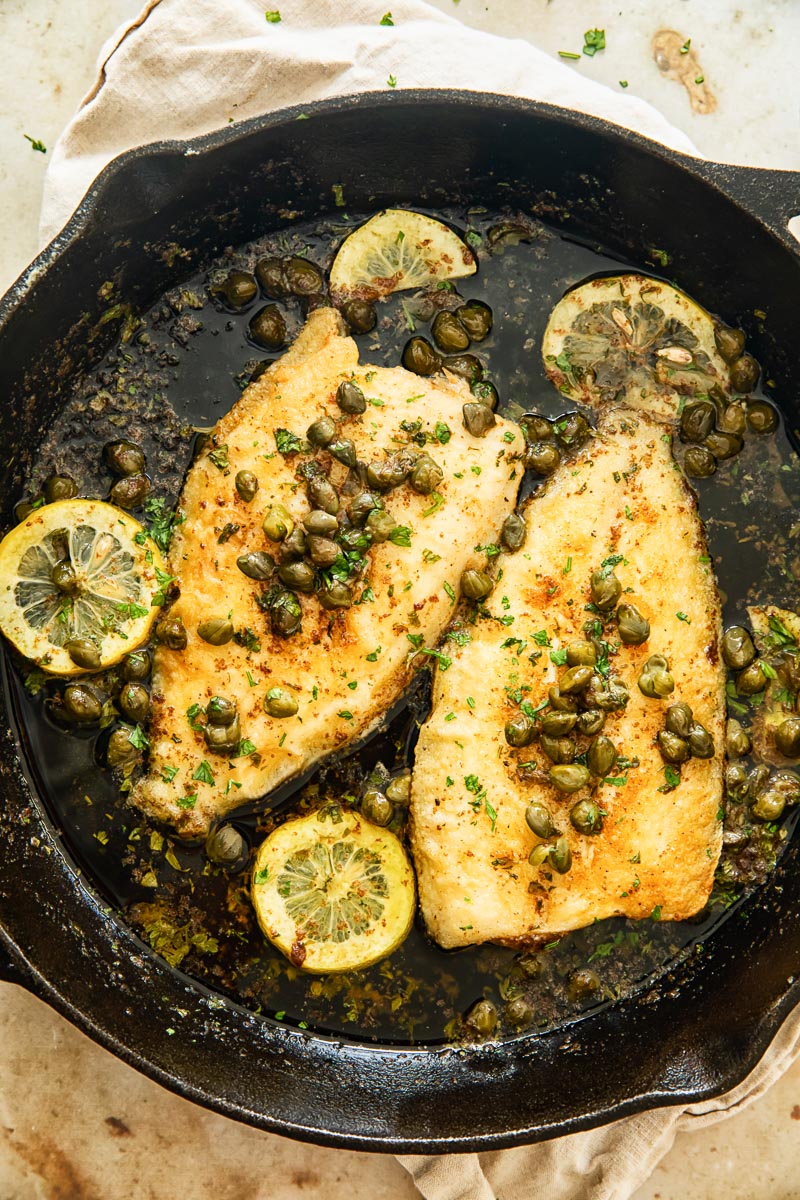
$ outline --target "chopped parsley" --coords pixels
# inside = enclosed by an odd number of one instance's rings
[[[211,462],[221,471],[227,470],[229,465],[228,458],[228,445],[225,444],[209,452],[208,457]]]
[[[605,31],[600,29],[591,29],[584,32],[584,45],[581,52],[586,56],[593,57],[598,51],[606,49]]]
[[[366,661],[372,662],[376,662],[381,651],[381,646],[378,646],[375,650],[370,653],[366,655]]]
[[[395,546],[402,547],[410,547],[411,543],[412,530],[408,526],[398,525],[391,533],[388,540],[392,542]]]
[[[687,614],[681,611],[675,613],[677,619],[688,624],[691,624],[691,620]]]
[[[23,134],[23,137],[30,142],[32,150],[45,154],[47,153],[46,146],[41,140],[32,138],[29,134]]]
[[[281,15],[279,10],[267,10],[265,13],[266,22],[275,24],[281,22]]]
[[[191,794],[183,797],[179,797],[176,802],[178,806],[183,809],[192,809],[196,806],[197,798],[197,794]],[[168,854],[166,854],[167,860],[171,865],[175,866],[175,863],[171,861]],[[180,869],[179,864],[176,869]],[[173,860],[175,857],[173,853]]]
[[[445,581],[443,585],[445,591],[448,596],[453,604],[457,603],[456,602],[456,596],[455,592],[453,588],[449,582]]]
[[[144,506],[149,525],[150,536],[162,552],[166,553],[168,551],[174,527],[185,522],[185,517],[172,510],[167,509],[165,500],[161,498],[150,498],[145,501]],[[137,533],[136,538],[140,538]]]
[[[450,440],[452,435],[448,425],[441,421],[437,421],[434,427],[434,434],[439,443],[443,445],[447,444]]]
[[[302,451],[304,447],[300,438],[290,431],[282,428],[276,428],[273,432],[277,450],[282,456],[287,456]]]
[[[393,74],[389,74],[387,81],[387,86],[392,89],[396,88],[397,84],[397,78]]]
[[[193,780],[205,783],[214,786],[215,780],[209,763],[204,759],[196,769],[192,776]]]
[[[422,517],[424,518],[434,514],[436,512],[444,505],[445,501],[443,496],[437,492],[433,492],[431,496],[432,503],[422,512]]]

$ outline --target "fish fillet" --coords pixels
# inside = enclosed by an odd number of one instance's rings
[[[495,535],[515,500],[513,441],[521,431],[501,420],[480,440],[462,426],[462,404],[471,397],[464,381],[422,379],[402,369],[360,366],[357,348],[332,308],[313,312],[293,347],[245,392],[215,429],[216,447],[227,446],[227,462],[204,454],[189,471],[179,506],[185,518],[174,534],[168,562],[181,590],[170,614],[183,617],[189,644],[182,652],[159,646],[154,655],[149,772],[132,793],[133,802],[156,819],[171,823],[183,836],[201,836],[215,819],[247,801],[258,798],[365,733],[401,693],[410,678],[408,633],[424,647],[434,647],[451,617],[462,570],[481,561],[473,546]],[[252,550],[277,550],[262,533],[262,519],[272,505],[281,502],[299,524],[310,508],[297,467],[309,455],[276,453],[276,428],[300,435],[322,414],[343,418],[334,398],[338,383],[353,378],[371,402],[363,415],[345,418],[341,433],[354,442],[360,461],[379,460],[411,439],[400,423],[421,422],[416,435],[430,434],[428,451],[445,471],[437,496],[417,494],[406,484],[385,496],[386,508],[412,533],[409,547],[383,542],[369,550],[370,566],[361,586],[370,597],[339,613],[324,612],[314,595],[301,595],[302,629],[287,638],[273,635],[256,599],[269,585],[246,578],[235,564],[238,556]],[[245,753],[232,759],[212,754],[186,712],[216,694],[237,702]],[[254,633],[261,646],[249,649],[232,641],[216,648],[197,637],[198,623],[218,616]],[[267,691],[276,686],[291,692],[299,704],[298,714],[285,720],[267,715],[263,706]],[[242,469],[256,473],[260,486],[252,503],[245,503],[234,488],[235,475]],[[331,479],[340,487],[349,471],[339,463],[331,462]]]
[[[412,785],[412,844],[422,910],[430,935],[445,948],[489,941],[525,945],[615,915],[680,919],[694,914],[707,900],[720,850],[725,676],[719,653],[720,603],[694,498],[672,459],[669,434],[648,416],[620,410],[601,419],[596,436],[573,459],[566,461],[527,505],[527,540],[519,553],[497,558],[502,577],[486,604],[490,617],[467,627],[471,641],[450,653],[453,665],[436,676],[433,710],[419,737]],[[569,810],[589,789],[568,796],[555,791],[543,772],[550,764],[536,743],[519,750],[507,745],[503,731],[522,695],[536,708],[563,671],[549,656],[582,634],[590,600],[589,576],[609,556],[623,555],[615,569],[626,599],[651,621],[650,638],[641,646],[621,646],[610,631],[610,667],[630,688],[628,708],[608,716],[603,732],[635,766],[617,765],[595,795],[606,815],[601,833],[586,837],[571,827]],[[714,739],[715,757],[684,764],[679,786],[666,792],[664,764],[654,742],[668,703],[685,700]],[[528,855],[539,842],[524,821],[527,804],[544,801],[554,814],[556,829],[569,839],[573,866],[566,875],[529,866]],[[667,702],[645,698],[636,684],[642,665],[654,653],[667,657],[676,686]]]

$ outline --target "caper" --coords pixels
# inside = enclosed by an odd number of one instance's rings
[[[444,473],[441,467],[428,454],[421,454],[418,459],[409,477],[409,483],[413,490],[422,495],[428,495],[438,488],[444,477]]]
[[[321,271],[315,264],[304,258],[295,256],[288,259],[284,265],[284,273],[289,290],[296,296],[308,296],[322,292],[324,288],[324,279]]]
[[[260,309],[251,319],[248,327],[250,339],[258,345],[270,349],[278,349],[284,345],[286,338],[286,326],[284,318],[279,309],[274,305],[268,305]]]
[[[767,677],[762,668],[760,661],[754,661],[736,676],[736,689],[739,694],[749,696],[758,694],[766,688],[768,681]]]
[[[738,721],[734,718],[728,718],[726,725],[726,738],[725,743],[727,756],[731,759],[739,758],[749,754],[751,747],[751,738]]]
[[[773,774],[770,785],[772,790],[776,791],[784,797],[787,805],[796,806],[800,801],[800,777],[792,771],[786,770],[779,770]]]
[[[336,515],[340,509],[340,499],[335,489],[328,479],[322,475],[317,475],[308,480],[306,489],[309,501],[313,508],[322,510],[330,514]]]
[[[678,764],[685,762],[691,757],[691,751],[688,742],[682,737],[667,730],[661,730],[657,735],[657,742],[662,758],[669,763]]]
[[[550,782],[560,791],[567,793],[576,792],[588,784],[590,776],[588,768],[582,765],[574,763],[558,764],[550,768],[549,775]]]
[[[554,423],[554,433],[555,437],[563,447],[569,449],[576,448],[583,444],[591,435],[591,428],[585,418],[578,413],[570,413],[565,417],[558,420]]]
[[[707,730],[700,723],[694,723],[689,731],[688,742],[692,756],[699,759],[708,759],[714,756],[715,750],[713,739]]]
[[[496,425],[496,419],[493,412],[488,406],[476,401],[470,401],[462,406],[463,425],[474,437],[483,437],[487,431]]]
[[[327,610],[345,609],[351,607],[353,602],[353,595],[352,590],[346,583],[335,581],[327,587],[322,587],[316,595],[323,608]]]
[[[388,799],[394,804],[401,807],[406,807],[410,801],[412,777],[410,770],[404,770],[402,773],[392,778],[386,787],[385,791]]]
[[[272,299],[283,299],[290,293],[285,273],[284,264],[282,260],[275,258],[260,259],[256,265],[255,273],[264,293]]]
[[[601,986],[601,982],[596,972],[589,968],[579,968],[570,973],[567,985],[568,994],[571,1000],[576,1003],[587,999],[597,993]]]
[[[770,779],[770,769],[765,763],[760,763],[749,772],[748,777],[748,781],[751,794],[754,796],[765,789]]]
[[[674,691],[675,684],[672,676],[669,671],[669,665],[666,659],[660,655],[652,655],[645,664],[638,680],[638,686],[643,695],[655,699],[664,699]]]
[[[298,701],[292,693],[280,687],[273,687],[266,694],[263,707],[266,713],[270,716],[277,719],[284,719],[294,716],[298,712],[299,706]]]
[[[222,295],[229,306],[235,309],[240,309],[252,301],[258,291],[256,280],[250,273],[239,270],[232,270],[222,283],[212,289],[216,294]]]
[[[552,423],[546,418],[535,413],[533,414],[526,414],[521,417],[519,422],[527,442],[532,443],[554,440],[554,431]]]
[[[747,799],[750,789],[750,783],[746,769],[742,763],[733,763],[726,766],[724,778],[726,795],[738,803],[742,803]]]
[[[275,560],[270,554],[264,551],[251,551],[239,556],[236,561],[238,569],[247,577],[254,580],[262,581],[270,578],[275,566]]]
[[[197,634],[204,641],[213,646],[221,646],[230,641],[233,636],[233,626],[230,620],[222,617],[206,619],[197,626]]]
[[[376,788],[371,788],[366,790],[361,801],[361,811],[366,818],[375,824],[384,827],[390,824],[394,815],[394,808],[388,797],[382,792]]]
[[[307,440],[313,445],[321,447],[325,447],[336,437],[337,429],[336,423],[331,417],[324,415],[313,422],[308,428],[306,432]]]
[[[404,368],[420,376],[430,376],[441,369],[442,363],[440,356],[431,344],[425,339],[419,336],[414,336],[406,344],[403,351],[401,361]]]
[[[241,730],[238,716],[234,716],[233,720],[227,725],[217,725],[207,724],[204,729],[204,737],[208,749],[214,753],[228,756],[233,754],[238,750],[241,739]]]
[[[503,548],[510,553],[515,553],[521,548],[525,540],[527,529],[524,519],[513,512],[504,521],[500,534],[500,542]]]
[[[346,380],[338,385],[335,397],[336,402],[342,411],[348,414],[361,414],[366,410],[367,402],[362,390],[354,381]]]
[[[206,715],[208,723],[215,726],[225,726],[230,725],[237,715],[237,701],[218,695],[212,696],[206,706]]]
[[[577,714],[573,712],[553,711],[542,714],[540,725],[542,732],[550,737],[560,737],[570,733],[576,726],[578,719]]]
[[[533,847],[528,857],[528,861],[531,866],[538,869],[547,861],[554,846],[546,843],[539,843]]]
[[[632,603],[622,603],[617,607],[618,632],[621,642],[626,645],[641,645],[650,637],[650,623]]]
[[[752,815],[763,822],[773,822],[778,820],[783,814],[786,804],[785,798],[778,790],[768,787],[758,794],[751,810]]]
[[[118,697],[118,705],[124,716],[135,723],[143,722],[149,710],[150,698],[147,689],[138,682],[129,682],[124,685]]]
[[[470,345],[470,335],[455,314],[447,311],[440,311],[435,318],[431,327],[431,334],[438,349],[445,354],[455,354],[468,349]]]
[[[549,688],[548,693],[548,700],[551,707],[554,711],[575,713],[577,710],[577,698],[570,695],[562,695],[558,687],[554,686]]]
[[[693,445],[688,448],[684,456],[684,468],[687,475],[691,478],[708,478],[716,472],[716,458],[706,447]]]
[[[533,979],[537,978],[542,974],[543,968],[543,964],[541,956],[531,952],[521,954],[516,964],[521,974],[527,979]]]
[[[378,495],[367,491],[362,491],[353,496],[347,507],[348,515],[355,526],[363,526],[371,512],[382,507],[382,502]]]
[[[491,331],[493,323],[493,316],[491,308],[482,301],[473,299],[468,301],[455,310],[455,315],[473,341],[480,342],[484,340]]]
[[[54,502],[72,498],[77,495],[78,487],[76,483],[71,477],[64,475],[52,475],[45,482],[42,488],[45,500],[48,504]]]
[[[584,701],[589,708],[598,709],[604,712],[613,712],[624,708],[630,699],[627,687],[621,678],[611,677],[605,679],[598,674],[594,674],[584,694]]]
[[[592,667],[588,665],[576,665],[568,669],[561,677],[558,684],[560,693],[569,695],[582,692],[588,685],[593,675]]]
[[[143,473],[145,468],[145,456],[141,447],[137,444],[127,440],[120,440],[108,443],[104,446],[103,455],[108,465],[115,474],[122,476],[127,476]]]
[[[751,355],[744,353],[729,366],[730,381],[734,390],[739,393],[746,393],[751,391],[757,384],[760,374],[760,368],[757,362]]]
[[[101,664],[99,648],[93,640],[88,638],[73,638],[64,643],[64,647],[73,662],[81,668],[89,670],[99,670]]]
[[[131,743],[130,736],[133,732],[131,726],[120,726],[111,732],[106,749],[106,762],[109,767],[118,767],[130,762],[138,757],[139,749]]]
[[[789,758],[800,758],[800,717],[790,717],[777,726],[774,734],[776,746],[782,755]]]
[[[241,833],[233,825],[221,825],[210,834],[205,843],[205,854],[210,861],[223,866],[229,866],[237,863],[245,856],[247,845]]]
[[[499,403],[499,394],[494,384],[484,379],[480,379],[473,382],[469,388],[475,400],[485,405],[493,411],[495,411]]]
[[[328,444],[327,449],[331,456],[344,465],[350,468],[355,467],[357,463],[357,456],[355,446],[351,439],[337,438]]]
[[[582,639],[573,639],[566,645],[566,661],[569,666],[587,666],[592,667],[596,664],[597,656],[596,648],[593,643]],[[565,690],[562,685],[561,690]]]
[[[316,579],[316,574],[312,566],[301,560],[295,560],[281,565],[278,570],[278,577],[283,584],[299,592],[306,593],[313,592]]]
[[[571,869],[572,863],[571,850],[567,838],[562,836],[558,838],[555,844],[550,850],[548,856],[548,863],[560,874],[565,874]],[[551,772],[551,776],[554,771],[570,771],[581,770],[581,768],[571,767],[554,767]],[[559,790],[575,790],[574,788],[564,789]]]
[[[23,500],[14,505],[14,517],[18,524],[24,521],[35,511],[33,502],[29,500]]]
[[[527,746],[534,740],[536,733],[536,728],[532,720],[520,711],[506,723],[504,731],[505,740],[510,745],[517,748]]]
[[[525,466],[542,476],[548,476],[554,473],[560,464],[561,458],[560,451],[554,443],[540,442],[534,442],[526,445],[523,462]]]
[[[745,343],[745,334],[741,331],[718,323],[714,330],[714,338],[717,349],[725,362],[731,364],[741,356]]]
[[[461,593],[469,599],[477,601],[483,600],[490,594],[494,587],[494,582],[488,574],[476,569],[467,569],[461,574],[460,585]]]
[[[285,590],[275,594],[270,601],[268,607],[271,629],[274,634],[284,637],[292,635],[300,628],[302,617],[302,608],[296,596],[291,591]]]
[[[687,739],[694,723],[692,708],[685,702],[679,701],[667,706],[665,713],[665,724],[667,731],[682,738]]]
[[[476,356],[462,353],[448,356],[443,359],[441,364],[444,369],[456,375],[465,379],[472,385],[482,380],[484,372],[483,364]]]
[[[170,616],[159,621],[156,627],[156,637],[158,642],[173,650],[184,650],[187,645],[187,634],[182,619],[178,616]]]
[[[235,477],[235,486],[237,493],[241,499],[247,503],[251,502],[254,498],[259,488],[259,483],[258,479],[254,473],[246,470],[240,470]]]
[[[283,505],[278,504],[271,507],[267,512],[262,523],[263,532],[270,541],[280,542],[287,538],[294,528],[294,520]]]
[[[140,507],[150,493],[150,482],[147,476],[143,474],[124,476],[116,482],[111,489],[109,498],[112,503],[122,508],[130,509]]]
[[[373,462],[368,464],[366,472],[366,483],[378,492],[384,492],[398,486],[408,477],[416,462],[416,455],[406,454],[392,455],[382,462]]]
[[[604,725],[606,717],[605,713],[598,709],[592,708],[578,714],[578,726],[579,732],[587,736],[593,736],[600,732]]]
[[[622,586],[614,571],[602,568],[592,572],[590,579],[590,591],[592,601],[597,608],[604,611],[609,610],[615,606],[622,592]]]
[[[491,1037],[497,1027],[498,1017],[495,1005],[490,1000],[482,999],[475,1003],[465,1016],[465,1024],[479,1036],[483,1038]]]
[[[686,405],[681,415],[680,422],[680,437],[682,441],[700,444],[714,431],[717,412],[715,406],[707,400],[697,400]]]
[[[529,1002],[522,996],[516,996],[509,1000],[504,1011],[507,1022],[512,1026],[518,1029],[526,1028],[533,1022],[535,1014],[533,1009]]]
[[[341,550],[338,544],[330,538],[319,536],[313,534],[308,536],[307,541],[308,554],[316,566],[323,568],[329,568],[341,554]],[[310,586],[298,589],[309,591],[313,586],[313,569],[311,575]],[[307,566],[307,564],[292,564],[296,566]],[[283,579],[287,584],[290,580]]]
[[[750,634],[746,629],[740,626],[730,626],[723,634],[721,649],[723,658],[727,666],[735,670],[740,670],[750,665],[756,656],[756,649]]]
[[[783,648],[773,660],[778,679],[783,687],[790,691],[800,692],[800,651]]]
[[[303,521],[303,526],[308,534],[325,537],[336,533],[339,527],[337,519],[334,515],[327,513],[323,510],[314,509],[307,514]]]
[[[544,839],[550,838],[555,830],[552,815],[547,806],[540,802],[533,802],[527,806],[525,813],[525,820],[531,831],[538,837]]]
[[[374,306],[369,301],[354,299],[344,303],[341,310],[342,315],[350,328],[354,333],[359,334],[370,332],[375,326],[377,322],[377,314]]]
[[[743,444],[741,438],[733,434],[724,432],[720,430],[714,430],[704,440],[704,446],[712,453],[716,460],[721,461],[735,456],[741,451]]]
[[[100,719],[102,712],[102,702],[94,691],[82,683],[71,683],[65,687],[62,697],[63,706],[67,716],[72,720],[81,724],[94,722]]]
[[[774,432],[778,424],[778,414],[772,405],[762,400],[753,400],[748,404],[746,419],[750,429],[759,434],[766,434]]]
[[[587,765],[591,773],[598,778],[603,778],[609,775],[618,757],[618,753],[615,745],[608,737],[601,735],[593,738],[588,748],[587,755]]]
[[[599,806],[596,802],[590,799],[581,799],[570,810],[570,821],[574,828],[580,833],[591,836],[600,833],[603,827],[603,816]]]
[[[369,534],[373,543],[379,544],[388,540],[397,525],[395,518],[388,511],[381,509],[373,509],[366,520],[364,528]]]
[[[719,429],[727,433],[732,434],[740,438],[744,435],[747,425],[746,411],[742,402],[732,402],[725,407],[719,417]]]
[[[81,590],[81,584],[77,573],[70,559],[66,558],[55,563],[51,571],[51,579],[56,588],[65,595],[76,596]]]
[[[573,762],[576,754],[576,745],[569,737],[554,737],[542,734],[540,741],[541,748],[552,763],[559,764],[568,764]]]

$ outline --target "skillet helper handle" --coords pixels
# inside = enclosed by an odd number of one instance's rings
[[[775,236],[796,253],[800,254],[800,171],[770,169],[714,163],[710,164],[698,164],[702,169],[709,166],[713,169],[703,171],[710,183],[750,209]]]

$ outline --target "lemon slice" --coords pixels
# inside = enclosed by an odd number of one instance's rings
[[[272,833],[258,850],[252,877],[252,897],[258,921],[267,938],[298,967],[315,974],[362,970],[390,953],[405,939],[411,926],[415,908],[414,874],[408,857],[396,835],[330,803],[311,814],[287,821]]]
[[[338,302],[354,298],[373,301],[399,290],[428,287],[445,280],[473,275],[477,269],[476,259],[469,247],[447,226],[434,219],[409,210],[387,209],[369,220],[347,237],[338,250],[330,271],[330,287],[333,298]]]
[[[677,415],[681,395],[708,394],[715,386],[726,395],[731,391],[728,368],[715,346],[713,317],[683,292],[651,277],[631,274],[592,280],[568,292],[553,310],[544,333],[542,352],[547,376],[568,399],[591,406],[616,401],[668,418]]]
[[[141,525],[121,509],[98,500],[68,499],[36,509],[0,542],[0,630],[20,651],[47,672],[67,676],[108,667],[145,641],[161,608],[151,602],[159,588],[157,572],[164,574],[161,552]],[[99,655],[91,668],[80,667],[64,646],[78,639],[95,644]]]

